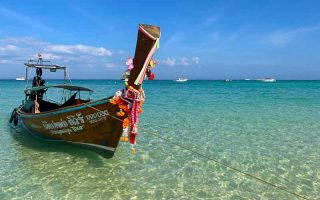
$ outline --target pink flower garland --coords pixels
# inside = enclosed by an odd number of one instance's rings
[[[133,101],[130,116],[130,141],[131,147],[132,145],[131,151],[134,151],[134,149],[133,147],[135,143],[135,138],[138,133],[137,129],[138,119],[139,102],[138,95],[138,91],[134,90],[132,90],[133,92]]]
[[[127,69],[130,71],[134,68],[133,61],[133,60],[131,57],[129,58],[128,59],[126,62]]]

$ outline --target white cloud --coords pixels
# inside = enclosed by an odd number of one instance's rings
[[[200,59],[198,58],[200,57],[193,57],[192,60],[194,64],[199,64]]]
[[[0,47],[0,52],[8,53],[11,52],[15,52],[19,50],[19,48],[18,47],[14,45],[13,45],[10,44],[6,45],[2,47]]]
[[[320,25],[315,25],[317,26],[312,26],[297,28],[297,29],[282,31],[284,30],[276,31],[266,34],[263,38],[263,41],[266,43],[276,46],[284,46],[288,44],[294,40],[298,37],[304,34],[320,31]]]
[[[199,57],[194,57],[190,58],[186,57],[182,57],[178,59],[172,58],[168,58],[161,62],[162,63],[169,66],[186,66],[194,64],[196,65],[199,64],[200,60]]]
[[[186,66],[190,64],[189,61],[190,60],[186,57],[182,57],[181,59],[180,57],[180,64],[184,66]]]
[[[61,56],[50,53],[41,53],[43,59],[53,60],[57,60],[61,59]],[[34,57],[37,57],[38,55],[39,54],[35,54]]]
[[[0,43],[2,43],[15,44],[20,46],[23,45],[38,46],[43,45],[47,45],[50,43],[41,41],[34,39],[36,38],[28,37],[8,37],[10,38],[5,38],[0,40]]]
[[[178,33],[171,34],[171,35],[167,40],[163,40],[161,44],[161,48],[163,49],[167,49],[176,48],[177,46],[181,46],[181,45],[185,39],[185,33],[181,32],[176,32]]]
[[[168,58],[161,63],[164,63],[166,65],[172,66],[176,65],[176,59],[172,58]]]
[[[74,54],[78,53],[85,54],[89,54],[95,56],[111,56],[112,54],[112,52],[103,47],[98,47],[83,45],[79,44],[77,45],[51,45],[47,46],[46,50],[48,51],[60,53]]]
[[[113,63],[125,63],[123,54],[119,54],[116,52],[124,52],[120,50],[116,50],[112,51],[104,47],[98,47],[89,45],[77,44],[55,44],[29,37],[21,37],[19,38],[4,38],[0,39],[0,64],[5,64],[10,65],[17,64],[21,64],[29,59],[36,59],[39,52],[42,56],[44,60],[52,61],[52,64],[65,65],[71,69],[75,69],[87,67],[96,67],[97,70],[102,69],[112,70],[114,71],[122,69]]]
[[[104,66],[106,68],[114,68],[116,65],[113,63],[105,63]]]
[[[266,36],[264,40],[268,43],[275,46],[282,46],[288,43],[292,40],[292,36],[294,36],[290,34],[292,33],[286,32],[288,33],[282,32],[273,32],[275,33],[271,33]]]
[[[10,64],[14,62],[10,60],[0,60],[0,64]]]
[[[126,52],[122,50],[118,50],[117,53],[120,54],[126,54]]]

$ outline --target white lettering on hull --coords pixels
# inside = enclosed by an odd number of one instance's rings
[[[105,117],[109,114],[107,110],[102,110],[104,111],[99,111],[94,113],[83,116],[81,112],[75,113],[77,114],[67,116],[65,119],[60,118],[60,121],[52,121],[54,120],[48,121],[42,120],[41,123],[42,123],[42,127],[47,130],[52,134],[56,134],[61,135],[66,134],[79,133],[85,129],[84,125],[86,121],[87,122],[91,124],[95,124],[96,123],[108,119]],[[32,127],[37,128],[39,128],[37,126],[33,124]]]
[[[109,114],[107,110],[103,110],[105,111],[100,111],[92,114],[86,115],[86,119],[88,120],[90,124],[93,124],[103,120],[106,120],[106,116]]]

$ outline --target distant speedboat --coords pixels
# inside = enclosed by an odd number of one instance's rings
[[[230,79],[225,79],[224,82],[232,82],[232,80]]]
[[[178,82],[185,82],[189,80],[186,78],[178,78],[173,81]]]
[[[276,80],[272,78],[265,78],[263,79],[258,79],[258,81],[265,82],[276,82]]]
[[[250,81],[252,79],[247,78],[243,80],[247,81]]]
[[[16,80],[19,81],[25,81],[25,77],[17,77]]]

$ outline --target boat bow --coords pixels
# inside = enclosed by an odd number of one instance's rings
[[[131,70],[130,75],[128,81],[128,85],[129,85],[136,89],[140,89],[142,83],[145,77],[149,65],[153,55],[159,46],[160,32],[160,28],[156,26],[141,24],[139,26],[136,46],[135,55],[133,61],[134,68]]]

